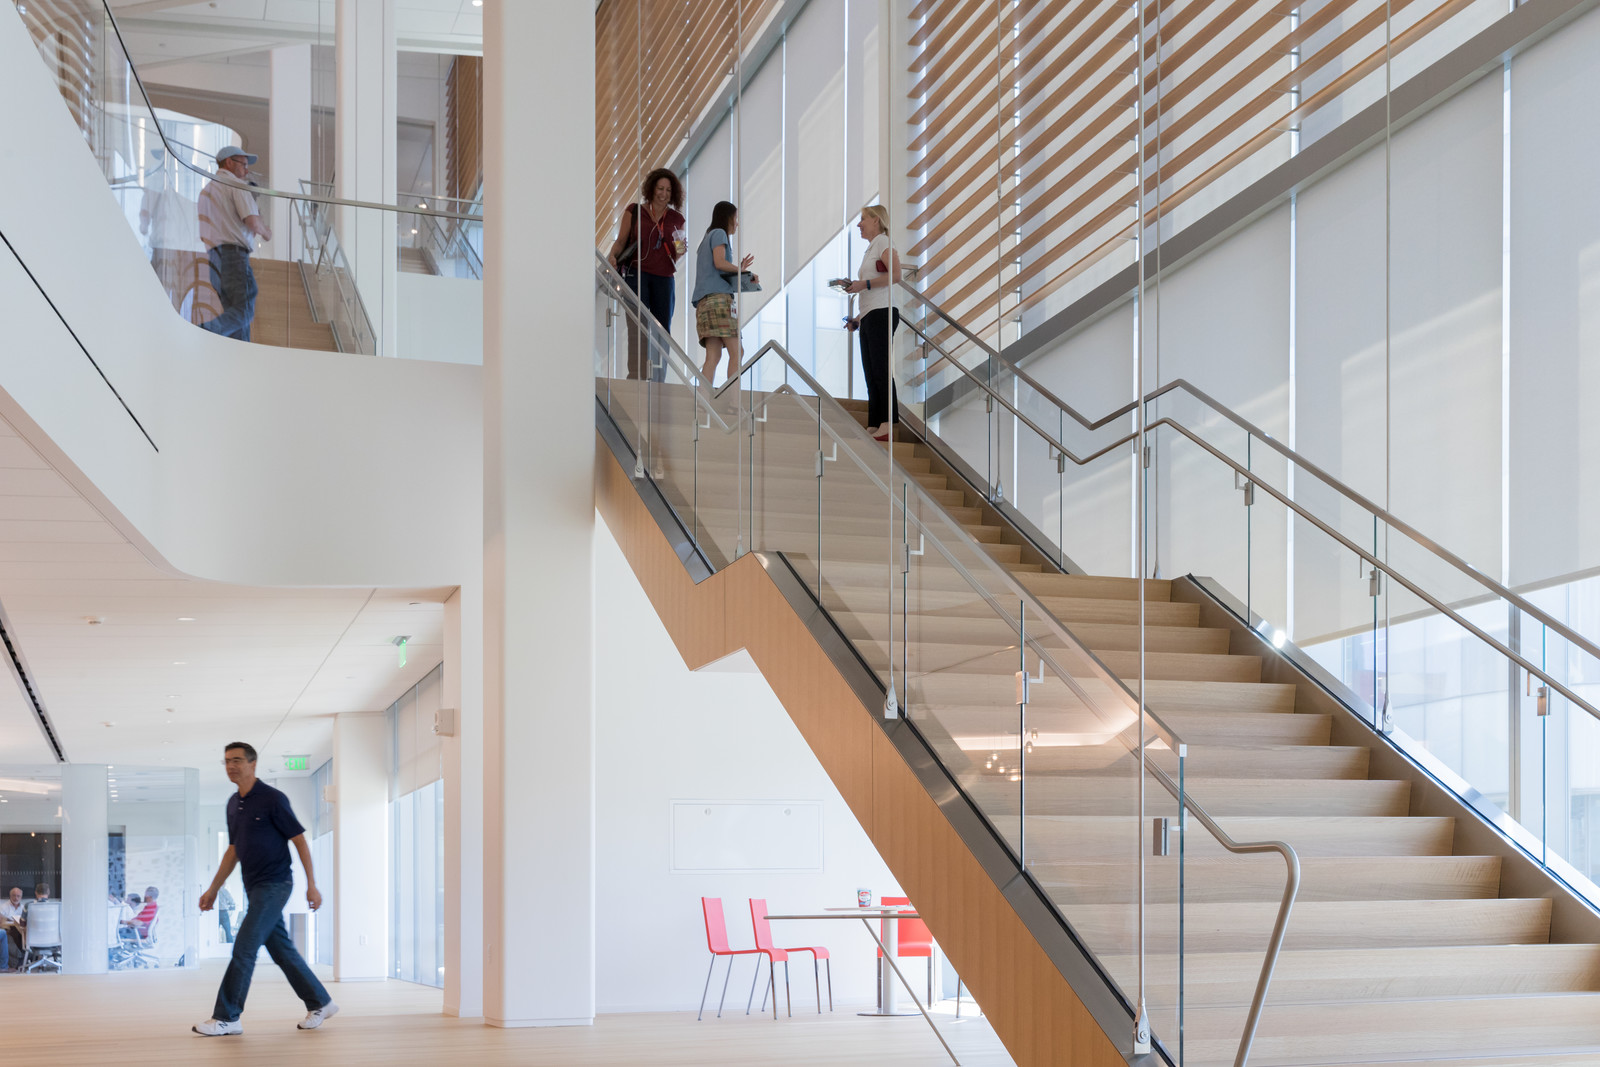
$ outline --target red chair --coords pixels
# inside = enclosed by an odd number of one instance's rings
[[[711,958],[697,1021],[703,1017],[703,1009],[716,959],[720,956],[728,956],[728,967],[717,1015],[720,1019],[735,955],[755,955],[759,953],[758,948],[735,950],[729,948],[722,899],[701,897],[707,943]],[[756,966],[759,973],[759,958]]]
[[[831,987],[831,959],[827,948],[819,946],[805,946],[780,949],[773,946],[770,924],[766,918],[768,911],[767,902],[763,899],[750,899],[753,933],[757,950],[769,954],[769,960],[785,962],[786,976],[786,1001],[789,996],[787,954],[804,952],[812,954],[817,997],[817,1011],[821,1013],[821,986],[818,960],[827,961],[829,1010],[833,1010]],[[774,1003],[774,1014],[776,1018],[775,980],[773,981],[771,991]],[[766,994],[761,1005],[764,1012]],[[792,1016],[792,1001],[789,1009]],[[769,962],[769,975],[772,966]],[[753,999],[753,982],[751,995]]]
[[[924,921],[918,918],[905,918],[893,920],[885,918],[880,921],[880,939],[886,940],[888,922],[893,921],[898,923],[897,958],[927,957],[928,961],[927,976],[927,1007],[933,1004],[934,962],[933,940],[929,929]],[[881,897],[881,904],[885,907],[898,907],[911,905],[908,897]],[[957,1000],[959,1011],[960,987],[958,978]],[[885,955],[880,948],[876,954],[881,958]]]

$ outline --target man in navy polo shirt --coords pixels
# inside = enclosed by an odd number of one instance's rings
[[[231,842],[209,889],[199,899],[201,911],[212,909],[219,891],[236,864],[241,868],[248,908],[234,940],[232,957],[220,987],[212,1018],[191,1028],[205,1037],[242,1033],[241,1016],[259,950],[264,945],[309,1011],[297,1027],[304,1030],[315,1029],[339,1010],[290,939],[282,915],[293,888],[289,843],[294,845],[306,874],[308,904],[313,911],[320,907],[322,897],[315,884],[309,846],[285,794],[255,778],[256,750],[247,743],[237,742],[226,746],[224,766],[239,792],[228,801],[226,818]]]

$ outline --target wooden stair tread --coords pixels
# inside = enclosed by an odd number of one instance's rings
[[[1548,943],[1552,901],[1546,898],[1457,898],[1440,900],[1310,901],[1295,904],[1284,947],[1298,951],[1341,949]],[[1264,901],[1185,903],[1182,908],[1184,954],[1220,952],[1242,947],[1264,953],[1278,912],[1275,903]],[[1130,904],[1074,904],[1063,911],[1076,933],[1099,952],[1131,952]],[[1146,907],[1146,944],[1160,953],[1177,950],[1179,904],[1150,902]]]
[[[1501,866],[1500,857],[1443,855],[1437,856],[1400,855],[1375,857],[1301,857],[1302,881],[1298,900],[1356,900],[1478,898],[1498,896]],[[1282,858],[1274,854],[1184,858],[1185,899],[1204,901],[1255,900],[1276,903],[1282,898],[1286,874]],[[1029,862],[1030,873],[1058,900],[1088,903],[1125,901],[1130,888],[1137,885],[1133,861],[1097,863],[1069,862]],[[1154,884],[1165,900],[1176,900],[1176,887],[1166,881]]]
[[[1408,816],[1410,782],[1374,779],[1232,779],[1188,777],[1185,782],[1185,792],[1214,817],[1256,815],[1302,816],[1315,814],[1400,818]],[[1030,814],[1125,815],[1137,813],[1138,801],[1130,781],[1106,777],[1030,776],[1027,789],[1027,803]],[[1014,814],[1019,808],[1015,783],[973,773],[963,776],[962,783],[984,810]]]
[[[1303,856],[1450,855],[1454,836],[1454,817],[1443,816],[1387,817],[1351,816],[1223,816],[1216,820],[1236,841],[1282,840]],[[1030,813],[1027,818],[1028,847],[1037,861],[1058,860],[1063,849],[1078,849],[1081,856],[1099,855],[1091,849],[1127,848],[1127,819],[1113,816],[1042,815]],[[1189,856],[1222,854],[1222,846],[1206,831],[1193,825],[1185,843]],[[1159,801],[1146,809],[1151,814],[1163,814],[1176,802]]]

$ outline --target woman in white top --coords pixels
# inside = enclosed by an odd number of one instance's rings
[[[863,368],[868,394],[868,432],[879,440],[887,440],[891,423],[898,422],[898,408],[891,371],[892,335],[899,324],[900,313],[892,298],[892,287],[901,280],[901,265],[898,253],[891,245],[888,228],[888,212],[883,206],[873,205],[862,209],[858,227],[862,237],[870,243],[858,269],[858,278],[847,287],[847,292],[860,294],[860,315],[857,326]]]

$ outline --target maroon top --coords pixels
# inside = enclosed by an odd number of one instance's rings
[[[686,223],[684,217],[670,206],[658,222],[637,204],[633,204],[626,210],[633,223],[633,236],[638,245],[639,266],[644,273],[659,276],[674,276],[676,269],[676,261],[672,241],[675,234],[682,235],[685,231]]]

